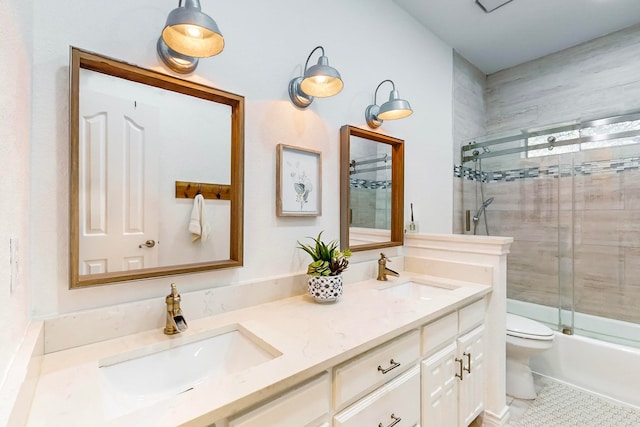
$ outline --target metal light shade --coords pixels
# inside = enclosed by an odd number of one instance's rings
[[[381,126],[384,120],[390,120],[403,118],[412,114],[413,112],[408,101],[399,98],[398,92],[395,88],[395,84],[390,80],[385,80],[377,86],[374,96],[374,104],[368,106],[365,112],[365,118],[369,127],[373,128],[377,128]],[[390,82],[393,87],[390,93],[389,100],[380,106],[377,105],[377,92],[381,85],[386,82]]]
[[[321,56],[317,64],[309,68],[305,73],[300,85],[301,90],[306,94],[315,97],[329,97],[338,94],[343,88],[344,84],[338,71],[334,68],[329,66],[327,56]]]
[[[221,52],[224,48],[224,39],[215,21],[210,17],[201,11],[199,0],[185,0],[185,5],[177,8],[171,11],[167,19],[165,27],[162,32],[162,39],[171,50],[180,54],[191,57],[200,58],[212,56]]]
[[[307,108],[313,101],[314,97],[329,97],[335,95],[341,91],[344,85],[339,72],[334,68],[329,65],[328,59],[324,54],[324,47],[318,46],[311,51],[306,61],[303,76],[292,79],[289,83],[288,91],[290,98],[294,105],[301,108]],[[317,49],[321,49],[322,53],[317,64],[311,67],[307,68],[309,60],[313,54]]]
[[[381,105],[379,111],[377,115],[379,119],[384,120],[390,120],[403,118],[408,116],[412,114],[413,112],[408,101],[400,99],[397,91],[393,90],[390,94],[389,101],[388,101]]]

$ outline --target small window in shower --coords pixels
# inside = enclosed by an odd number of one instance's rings
[[[640,120],[629,120],[614,122],[607,120],[598,120],[587,123],[583,128],[529,137],[524,144],[529,148],[524,152],[524,156],[530,158],[554,155],[593,149],[622,146],[640,143]],[[536,145],[542,145],[541,149],[535,149]]]
[[[568,131],[558,132],[544,135],[529,137],[524,143],[528,145],[529,150],[525,152],[525,156],[529,158],[569,153],[575,151],[579,151],[579,145],[577,145],[572,141],[576,141],[580,138],[579,130],[570,130]],[[544,144],[546,148],[536,149],[535,145],[542,145]]]
[[[640,135],[637,134],[640,129],[640,120],[622,122],[607,124],[595,125],[581,130],[581,137],[584,139],[589,139],[592,141],[580,143],[581,150],[609,147],[635,144],[640,142]]]

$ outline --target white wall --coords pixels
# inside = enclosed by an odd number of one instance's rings
[[[402,96],[410,101],[415,113],[405,120],[384,123],[380,131],[406,140],[405,202],[412,203],[422,232],[446,233],[451,232],[452,166],[451,131],[452,50],[388,0],[329,1],[314,3],[289,0],[263,1],[259,0],[202,2],[203,10],[215,18],[225,36],[226,48],[219,56],[202,60],[191,79],[246,96],[245,165],[245,264],[243,268],[69,291],[68,281],[68,50],[71,45],[168,73],[156,57],[155,44],[169,11],[177,6],[175,0],[141,0],[134,3],[91,0],[59,2],[36,0],[34,10],[33,138],[32,142],[31,199],[35,209],[30,228],[34,239],[31,267],[35,316],[45,316],[165,295],[171,280],[177,282],[183,292],[303,271],[308,260],[296,247],[296,241],[324,229],[326,237],[339,235],[339,127],[345,124],[365,126],[364,112],[379,81],[391,78]],[[313,148],[323,152],[323,215],[317,218],[280,218],[275,215],[275,164],[277,143]],[[323,45],[331,64],[340,70],[346,87],[337,97],[316,100],[307,110],[297,110],[287,98],[288,80],[300,74],[306,57],[316,45]],[[390,90],[383,87],[378,97],[384,99]]]
[[[0,9],[0,53],[4,59],[0,76],[0,177],[0,281],[0,300],[2,304],[0,317],[0,385],[5,375],[6,369],[21,341],[29,320],[28,250],[29,188],[29,158],[30,96],[30,85],[32,41],[30,32],[32,15],[31,2],[12,2],[3,5]],[[17,267],[13,291],[11,291],[12,273],[10,246],[10,240],[17,241],[18,248]]]

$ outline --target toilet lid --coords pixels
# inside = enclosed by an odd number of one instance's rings
[[[553,339],[553,331],[546,326],[536,321],[520,316],[508,313],[506,319],[507,335],[523,338],[542,340],[549,340]]]

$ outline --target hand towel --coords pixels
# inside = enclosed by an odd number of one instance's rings
[[[209,235],[209,226],[205,220],[204,207],[204,198],[201,194],[197,194],[194,199],[194,203],[189,224],[188,229],[192,236],[192,243],[201,238],[203,242],[207,240]]]

